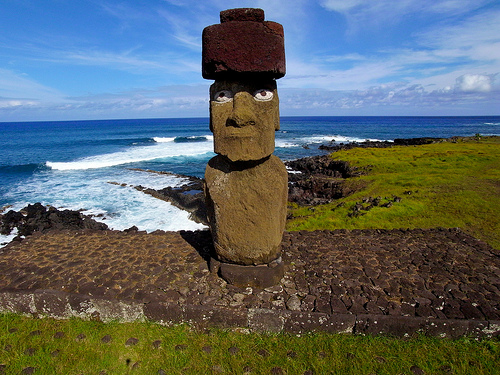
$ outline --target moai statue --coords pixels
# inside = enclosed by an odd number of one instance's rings
[[[207,205],[209,226],[212,234],[217,259],[215,263],[221,277],[231,284],[264,288],[278,283],[283,276],[284,269],[280,254],[280,245],[285,227],[287,200],[287,171],[280,159],[272,154],[274,150],[275,131],[279,129],[279,102],[275,80],[285,75],[285,64],[283,28],[280,24],[264,20],[263,9],[239,8],[220,12],[221,23],[206,27],[203,32],[202,73],[204,78],[216,80],[210,87],[210,128],[214,135],[214,150],[218,155],[210,160],[205,171],[205,194]]]

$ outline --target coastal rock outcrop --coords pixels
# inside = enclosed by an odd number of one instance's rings
[[[301,206],[325,204],[337,199],[350,195],[366,186],[366,183],[358,180],[349,180],[349,178],[359,176],[368,172],[368,168],[359,168],[353,167],[347,162],[333,159],[328,155],[322,155],[320,156],[308,157],[286,162],[287,167],[293,171],[289,175],[289,189],[288,200]]]
[[[190,213],[189,218],[198,223],[208,225],[207,218],[207,214],[205,202],[205,198],[203,192],[203,180],[195,177],[190,177],[190,182],[177,187],[167,187],[157,190],[150,188],[145,188],[141,186],[135,186],[134,189],[141,191],[154,197],[171,203],[176,207]]]
[[[362,142],[336,143],[334,139],[330,144],[322,145],[318,147],[321,150],[335,152],[333,151],[347,150],[355,148],[387,148],[395,146],[410,146],[430,144],[440,142],[446,141],[448,140],[443,138],[423,137],[418,138],[398,138],[391,141],[377,141],[367,140]],[[449,140],[453,141],[453,137]]]
[[[31,235],[35,232],[46,232],[50,230],[77,229],[108,230],[108,225],[98,222],[90,217],[78,211],[64,210],[59,210],[53,207],[46,207],[39,203],[31,204],[19,211],[11,210],[0,216],[0,234],[7,235],[17,228],[18,237]]]

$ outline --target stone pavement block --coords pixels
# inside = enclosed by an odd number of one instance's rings
[[[491,322],[490,322],[483,320],[469,320],[468,323],[469,323],[468,328],[466,335],[473,337],[485,337],[487,336],[487,332],[492,326]],[[500,327],[499,325],[498,327],[498,332],[496,333],[500,333]]]
[[[427,321],[428,320],[423,318],[380,315],[358,315],[356,319],[355,334],[367,334],[376,335],[383,334],[398,337],[402,337],[409,336],[415,333],[421,332],[425,332]]]
[[[68,296],[69,307],[68,311],[71,315],[81,317],[79,318],[97,320],[107,322],[114,320],[118,320],[126,322],[135,321],[144,319],[143,304],[137,302],[124,300],[109,300],[102,298],[93,298],[81,295],[73,294]]]
[[[104,322],[108,322],[117,319],[124,322],[131,322],[144,320],[143,304],[132,301],[114,301],[101,298],[93,298],[91,301],[96,312],[92,311],[90,318],[95,318]]]
[[[484,316],[479,309],[478,309],[469,301],[465,301],[460,304],[460,310],[464,315],[466,319],[484,319]]]
[[[165,302],[151,302],[144,305],[144,312],[145,318],[154,321],[169,325],[172,324],[178,324],[183,322],[183,312],[180,306],[176,304]]]
[[[464,335],[468,333],[469,329],[469,323],[467,320],[451,319],[428,319],[425,329],[425,333],[431,336],[443,337],[452,338],[456,338]]]
[[[69,312],[68,298],[68,294],[63,292],[52,290],[39,290],[34,293],[34,299],[35,305],[37,312],[47,316],[54,317],[65,318],[71,316],[67,313]]]
[[[330,315],[323,313],[292,312],[286,316],[285,323],[283,329],[284,331],[294,333],[318,332],[341,333],[353,333],[356,320],[356,316],[352,314],[338,314]]]
[[[76,294],[69,294],[68,299],[69,305],[73,313],[78,316],[83,315],[84,315],[90,310],[94,307],[89,296],[80,295]]]
[[[496,320],[494,321],[489,321],[488,327],[482,333],[489,337],[500,337],[500,320]]]
[[[287,311],[280,310],[262,309],[248,309],[248,327],[253,330],[259,332],[279,332],[283,330],[285,326],[286,319],[291,313]]]
[[[36,311],[36,309],[32,293],[15,291],[13,292],[0,292],[0,311],[5,311],[23,314],[34,314]]]
[[[334,333],[354,333],[356,322],[356,316],[353,314],[334,314],[329,317],[327,321],[323,323],[323,327],[325,332]]]
[[[183,314],[184,320],[189,322],[198,327],[209,327],[207,326],[224,328],[235,327],[246,327],[248,322],[247,311],[244,309],[232,309],[219,307],[197,306],[192,306],[186,305],[183,309]]]

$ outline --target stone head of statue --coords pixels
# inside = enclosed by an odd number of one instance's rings
[[[207,27],[203,32],[203,78],[216,79],[210,88],[210,127],[214,135],[214,150],[217,154],[224,155],[233,162],[261,160],[274,152],[274,132],[279,129],[279,101],[277,92],[276,79],[285,75],[285,66],[283,28],[277,23],[264,20],[264,13],[261,9],[242,8],[221,11],[221,23]]]

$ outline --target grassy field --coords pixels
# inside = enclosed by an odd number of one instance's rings
[[[374,337],[320,334],[296,335],[285,334],[269,335],[219,330],[195,331],[186,326],[165,327],[152,323],[103,323],[73,319],[65,321],[27,318],[11,314],[0,314],[0,374],[281,374],[500,374],[500,343],[498,339],[476,340],[465,338],[454,340],[421,337],[399,339],[380,336]],[[288,222],[288,230],[376,228],[458,227],[500,249],[500,138],[479,137],[471,139],[421,146],[384,149],[356,149],[334,153],[334,157],[361,167],[371,166],[368,174],[358,177],[367,187],[353,195],[330,204],[311,208],[290,208],[294,218]]]
[[[75,319],[60,321],[49,319],[32,319],[9,314],[0,315],[0,374],[9,374],[231,374],[450,374],[498,374],[500,370],[500,342],[493,340],[476,341],[468,339],[450,340],[422,337],[416,337],[405,340],[382,337],[368,337],[345,335],[311,334],[301,336],[284,334],[267,335],[215,330],[202,332],[190,330],[188,326],[164,327],[151,323],[110,323],[88,322]]]
[[[292,207],[291,212],[294,218],[288,222],[287,230],[344,229],[382,229],[407,228],[458,227],[470,234],[491,244],[495,249],[500,249],[500,137],[479,137],[419,146],[402,146],[382,149],[372,148],[363,149],[359,148],[332,153],[332,158],[347,161],[353,166],[362,167],[370,166],[368,174],[351,179],[351,183],[366,182],[367,187],[350,196],[326,205],[309,208]]]

